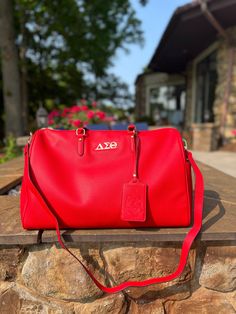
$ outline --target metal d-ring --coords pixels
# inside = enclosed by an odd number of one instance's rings
[[[81,128],[77,128],[75,132],[78,137],[80,135],[85,136],[86,132],[85,128]],[[81,133],[77,133],[79,132],[77,131],[82,129],[84,131]]]
[[[184,138],[182,138],[183,144],[185,149],[188,150],[188,144],[186,139]]]

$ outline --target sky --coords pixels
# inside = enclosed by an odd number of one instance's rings
[[[134,93],[134,82],[138,74],[142,72],[144,68],[149,62],[154,52],[165,29],[172,15],[176,8],[187,3],[191,2],[191,0],[149,0],[146,6],[144,7],[140,5],[138,0],[131,0],[132,4],[136,11],[138,17],[142,22],[142,29],[144,33],[145,42],[143,48],[138,45],[129,45],[130,54],[128,54],[121,50],[118,51],[116,56],[114,59],[114,65],[110,71],[118,76],[128,84],[131,92]]]

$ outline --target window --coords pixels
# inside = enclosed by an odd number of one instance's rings
[[[214,117],[213,106],[215,98],[215,91],[217,83],[216,57],[216,52],[212,52],[208,57],[198,63],[196,69],[196,94],[195,117],[195,122],[198,123],[210,122],[214,122]]]
[[[176,126],[182,125],[183,121],[184,114],[186,93],[185,92],[185,84],[180,84],[178,85],[164,85],[154,88],[150,89],[150,106],[151,110],[150,111],[151,115],[156,123],[158,119],[163,121],[159,124],[170,124]]]

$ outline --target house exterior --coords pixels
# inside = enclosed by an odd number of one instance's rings
[[[217,148],[220,143],[224,143],[233,137],[232,129],[236,129],[236,0],[198,0],[177,8],[168,24],[158,45],[149,63],[146,71],[138,76],[136,80],[136,118],[144,117],[151,118],[158,124],[171,124],[180,128],[191,137],[193,149],[212,150]]]

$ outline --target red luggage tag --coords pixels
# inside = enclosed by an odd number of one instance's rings
[[[146,184],[143,183],[138,180],[135,180],[128,183],[125,183],[123,187],[122,204],[121,219],[125,221],[138,221],[142,222],[146,220],[146,195],[147,189]]]

